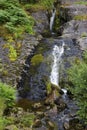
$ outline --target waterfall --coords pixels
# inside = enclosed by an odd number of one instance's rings
[[[53,9],[52,11],[52,15],[50,19],[50,31],[52,32],[54,22],[56,11],[56,9]]]
[[[64,51],[64,41],[62,45],[63,46],[59,46],[55,45],[52,52],[53,60],[52,69],[51,73],[50,78],[51,83],[58,86],[59,80],[59,69],[61,57]]]

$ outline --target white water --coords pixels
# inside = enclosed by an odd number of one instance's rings
[[[61,57],[64,51],[64,41],[62,45],[63,46],[58,46],[56,45],[54,46],[52,54],[53,58],[52,71],[51,72],[50,79],[51,83],[58,86],[59,80],[59,69]]]
[[[52,15],[50,19],[50,30],[52,33],[54,21],[56,12],[56,9],[52,10]]]
[[[67,95],[67,90],[63,88],[64,89],[60,89],[64,92],[64,95]]]

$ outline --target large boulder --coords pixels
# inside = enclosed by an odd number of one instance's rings
[[[64,129],[67,130],[84,130],[84,129],[83,125],[79,123],[79,119],[75,118],[71,119],[67,120],[69,121],[64,122]]]
[[[49,30],[49,23],[46,11],[42,10],[35,12],[32,13],[33,18],[34,16],[35,22],[35,27],[34,28],[36,32],[41,34],[45,33],[48,28]]]
[[[60,9],[60,19],[61,19],[60,21],[62,22],[62,18],[65,18],[65,23],[60,27],[59,31],[61,32],[62,36],[62,37],[67,38],[76,39],[78,44],[79,45],[81,50],[86,50],[87,48],[87,44],[86,46],[87,42],[87,14],[86,16],[87,10],[87,6],[84,4],[85,5],[81,4],[77,3],[79,4],[75,3],[80,1],[77,0],[77,1],[72,0],[74,1],[67,0],[69,1],[65,1],[65,4],[63,1],[63,4]]]

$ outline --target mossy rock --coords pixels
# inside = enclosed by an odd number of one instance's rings
[[[47,81],[49,82],[46,82],[46,86],[47,94],[48,96],[52,91],[51,82]]]
[[[52,89],[54,90],[55,89],[59,91],[61,89],[60,86],[58,86],[54,84],[51,83]]]
[[[48,95],[52,93],[54,89],[55,92],[56,90],[56,94],[59,95],[59,91],[61,90],[60,87],[54,84],[53,84],[49,81],[46,82],[46,87],[47,93]]]
[[[74,20],[77,20],[82,21],[87,20],[87,15],[85,14],[81,15],[78,15],[74,16]]]
[[[85,32],[84,31],[81,35],[82,39],[84,37],[87,37],[87,33]]]
[[[14,125],[10,125],[5,128],[7,130],[18,130],[18,128]]]
[[[31,64],[34,66],[36,66],[40,64],[42,61],[43,63],[44,57],[41,55],[43,54],[37,54],[33,56],[31,60]]]

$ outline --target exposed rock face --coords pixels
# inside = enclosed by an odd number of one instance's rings
[[[85,14],[86,11],[87,13],[87,6],[83,5],[75,4],[70,5],[72,4],[68,5],[67,7],[67,4],[64,8],[68,10],[68,15],[72,17],[77,15],[81,15]]]
[[[58,112],[60,112],[64,110],[67,106],[61,97],[59,99],[58,97],[55,101],[56,106],[57,104],[57,108]]]
[[[72,20],[68,22],[65,24],[65,26],[63,32],[63,36],[74,38],[78,39],[80,36],[81,38],[84,32],[87,33],[87,21],[82,21]],[[84,37],[84,36],[83,35],[83,37]]]
[[[42,11],[44,10],[32,13],[33,18],[34,16],[35,22],[35,27],[34,28],[37,33],[43,34],[49,27],[48,17],[47,16],[46,11]]]
[[[84,130],[83,126],[80,124],[78,119],[76,118],[72,118],[74,119],[71,119],[65,122],[64,125],[64,129],[67,130]]]
[[[1,58],[0,65],[0,79],[4,82],[8,84],[16,85],[18,80],[22,79],[21,78],[20,76],[23,69],[23,67],[24,65],[28,67],[29,66],[25,64],[25,61],[28,56],[32,53],[35,47],[39,42],[40,38],[41,40],[40,36],[38,37],[32,36],[28,34],[27,33],[24,37],[24,39],[19,40],[18,43],[20,43],[21,46],[19,50],[17,51],[19,51],[19,55],[15,61],[10,61],[9,56],[9,48],[5,46],[7,45],[6,41],[4,41],[1,37],[0,42],[0,60]],[[13,43],[13,44],[15,45],[15,49],[16,47],[15,43]]]
[[[80,46],[81,50],[86,50],[87,48],[87,37],[85,37],[77,39],[77,41]]]
[[[0,79],[4,82],[8,84],[17,85],[17,83],[21,78],[20,76],[22,72],[24,65],[26,66],[24,67],[28,67],[30,66],[25,63],[27,57],[32,54],[35,48],[39,42],[42,38],[42,35],[40,34],[43,34],[49,26],[48,18],[46,12],[46,11],[41,10],[39,12],[39,10],[37,11],[32,13],[32,15],[34,18],[36,22],[34,28],[36,34],[34,35],[25,34],[22,39],[18,39],[16,42],[21,44],[19,45],[21,46],[19,50],[18,49],[19,54],[16,60],[12,62],[12,61],[9,60],[9,48],[7,47],[3,47],[6,46],[7,42],[8,41],[6,41],[2,38],[0,38]],[[16,48],[15,42],[15,40],[14,43],[12,43]]]
[[[81,1],[79,0],[62,0],[62,3],[65,4],[71,4]],[[85,1],[87,0],[82,0]]]
[[[70,0],[69,3],[68,2],[68,0],[66,3],[65,1],[65,6],[62,7],[61,10],[62,13],[60,15],[62,14],[63,16],[62,17],[68,17],[67,20],[69,21],[65,23],[63,27],[62,25],[62,37],[68,37],[66,38],[76,39],[78,44],[79,46],[80,44],[80,49],[82,50],[86,50],[87,48],[87,44],[86,46],[87,42],[87,39],[86,41],[87,33],[86,35],[87,31],[87,17],[86,19],[87,6],[85,5],[76,4],[74,3],[79,1],[77,0],[78,1],[73,1],[71,2]],[[66,16],[65,15],[65,10],[67,10],[67,12]],[[69,4],[68,5],[67,4],[68,3]]]

